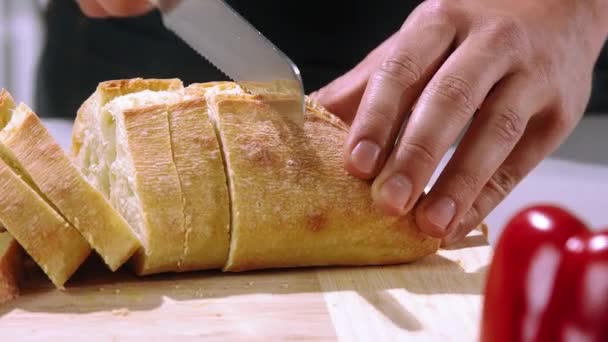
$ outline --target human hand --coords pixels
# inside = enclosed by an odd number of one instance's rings
[[[345,167],[348,172],[363,179],[373,179],[372,194],[375,204],[387,214],[402,215],[413,209],[421,230],[450,244],[459,240],[482,221],[541,160],[557,148],[579,121],[589,100],[593,67],[608,33],[608,0],[510,0],[429,0],[424,2],[409,16],[400,30],[372,52],[355,68],[312,95],[326,107],[352,125],[344,147]],[[417,201],[445,153],[466,129],[463,139],[428,195]],[[400,128],[405,123],[405,127],[399,139]]]
[[[83,13],[88,16],[94,18],[117,17],[125,17],[142,15],[150,11],[153,7],[148,0],[131,0],[127,1],[121,0],[77,0],[78,3]]]

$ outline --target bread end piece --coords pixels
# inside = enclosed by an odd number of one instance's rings
[[[285,101],[293,101],[289,94],[274,94],[251,95],[241,91],[226,92],[210,90],[207,94],[210,110],[220,137],[230,186],[232,224],[230,254],[224,271],[242,271],[266,268],[335,265],[374,265],[407,263],[437,252],[441,241],[423,234],[418,228],[412,215],[397,217],[385,216],[373,207],[369,183],[347,174],[342,167],[342,144],[346,137],[348,128],[342,121],[308,98],[303,129],[282,114],[281,108],[290,104]]]
[[[0,232],[0,304],[15,298],[19,295],[19,283],[23,274],[23,253],[21,248],[13,237],[6,231],[4,232]]]

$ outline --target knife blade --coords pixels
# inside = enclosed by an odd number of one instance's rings
[[[281,88],[287,87],[289,92],[296,95],[297,101],[297,107],[287,113],[299,124],[303,124],[304,102],[304,89],[300,71],[290,58],[281,51],[252,25],[232,8],[222,0],[150,0],[161,12],[164,25],[229,78],[238,83],[247,91],[254,94],[268,93],[279,84]],[[248,82],[256,86],[247,86]]]

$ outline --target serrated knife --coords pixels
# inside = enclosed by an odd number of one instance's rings
[[[304,101],[304,91],[302,79],[298,68],[288,57],[231,7],[222,0],[150,0],[161,12],[164,25],[227,76],[247,90],[255,94],[273,90],[258,86],[266,84],[270,87],[277,82],[290,85],[290,90],[297,94],[299,101],[294,113],[290,113],[298,123],[303,123]],[[247,87],[248,82],[256,83],[256,87]]]

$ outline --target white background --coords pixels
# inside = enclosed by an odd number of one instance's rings
[[[41,19],[41,10],[47,1],[40,0],[0,0],[0,88],[7,88],[17,101],[34,105],[34,91],[33,87],[37,62],[43,40],[43,34]]]

